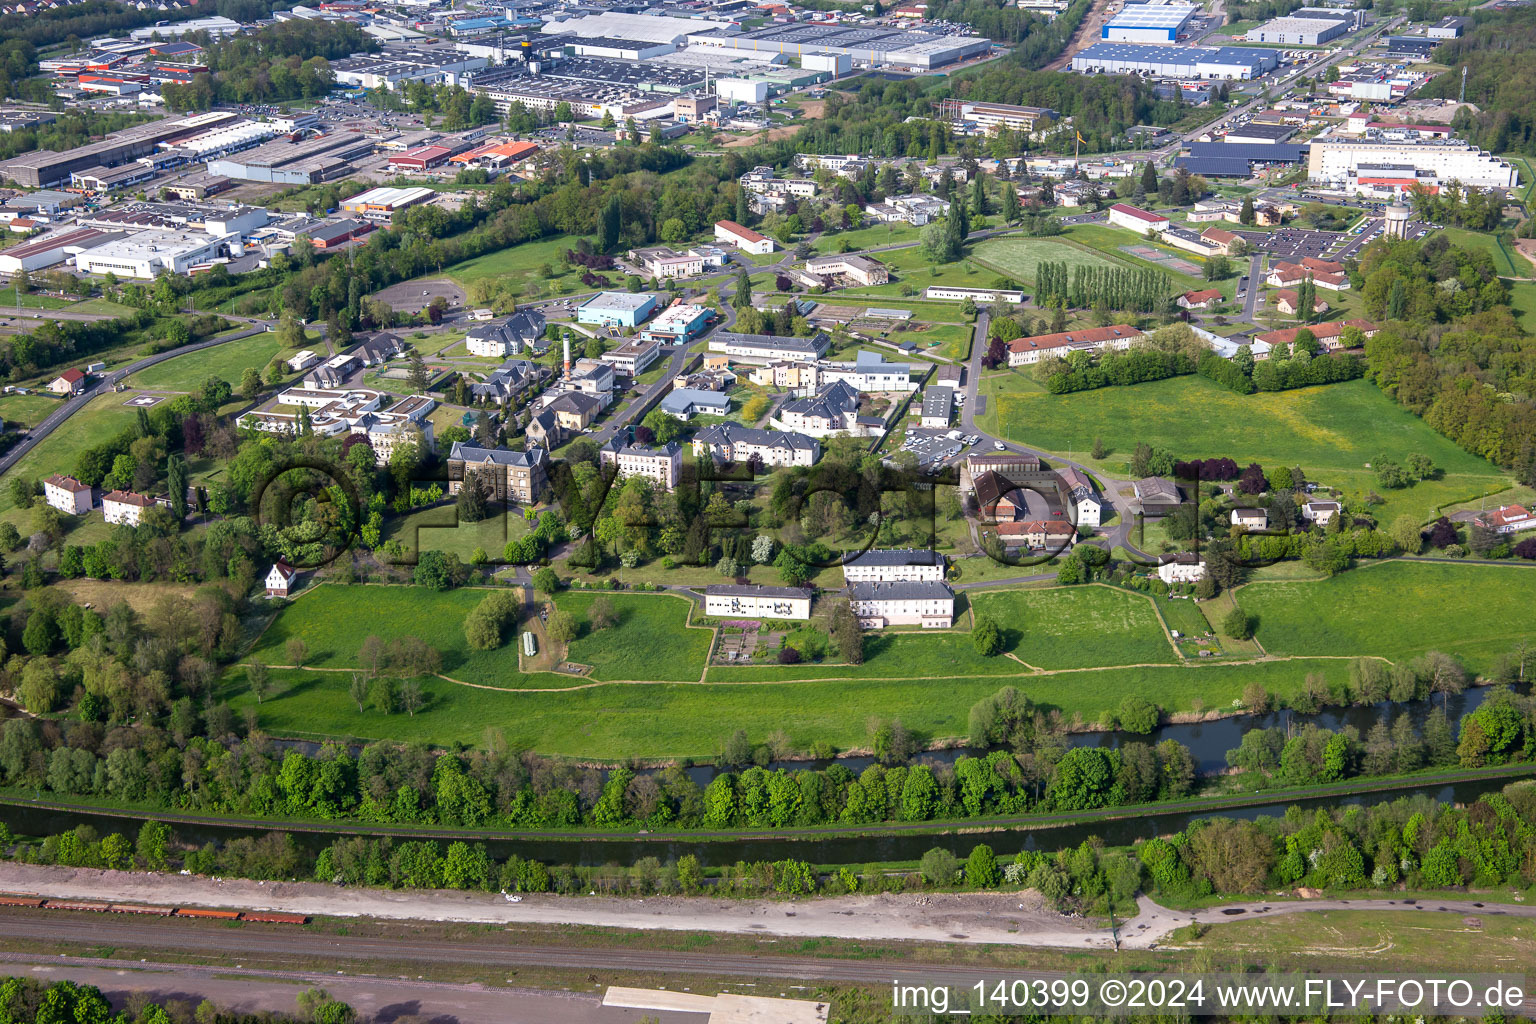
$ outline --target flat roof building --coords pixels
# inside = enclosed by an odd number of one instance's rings
[[[1222,47],[1214,48],[1098,42],[1073,55],[1071,65],[1074,72],[1112,74],[1141,73],[1161,77],[1205,79],[1244,80],[1257,78],[1279,66],[1280,54],[1277,50],[1253,47]]]
[[[1197,5],[1182,3],[1153,4],[1149,3],[1126,3],[1101,29],[1101,39],[1105,41],[1143,43],[1174,43],[1189,22],[1200,9]]]
[[[75,257],[75,265],[81,272],[100,274],[113,273],[120,276],[152,281],[161,271],[184,277],[193,267],[230,255],[231,244],[239,244],[239,234],[214,235],[187,231],[147,231],[133,234],[84,251]]]
[[[631,293],[607,291],[592,297],[577,308],[577,323],[609,326],[614,325],[634,328],[645,320],[655,308],[657,303],[656,296],[648,293]]]

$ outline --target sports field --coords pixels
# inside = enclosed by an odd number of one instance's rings
[[[976,259],[993,267],[1024,286],[1034,286],[1037,265],[1043,262],[1063,262],[1068,265],[1070,275],[1077,266],[1103,267],[1125,269],[1127,265],[1092,250],[1060,238],[1023,238],[1005,237],[989,239],[976,246],[973,254]]]
[[[1377,655],[1395,660],[1412,658],[1434,649],[1461,656],[1472,670],[1486,671],[1500,654],[1510,652],[1518,640],[1532,638],[1528,610],[1536,599],[1536,569],[1517,566],[1460,565],[1399,560],[1349,571],[1327,580],[1248,584],[1237,592],[1238,602],[1256,622],[1256,637],[1271,655]]]

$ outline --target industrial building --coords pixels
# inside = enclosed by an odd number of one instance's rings
[[[947,98],[941,102],[941,115],[950,121],[964,125],[971,125],[992,135],[1002,128],[1018,132],[1031,132],[1058,119],[1060,115],[1055,111],[1048,108],[992,103],[983,103]]]
[[[83,273],[105,274],[114,273],[120,278],[152,280],[162,272],[183,276],[196,266],[209,263],[240,246],[240,234],[213,235],[191,231],[144,231],[111,241],[79,253],[75,258],[75,265]]]
[[[1201,8],[1197,5],[1182,3],[1127,3],[1101,28],[1101,40],[1113,42],[1148,43],[1175,43],[1188,23]]]
[[[1180,78],[1242,80],[1256,79],[1279,66],[1280,51],[1253,47],[1226,47],[1212,48],[1101,42],[1085,48],[1072,57],[1072,71],[1082,73],[1125,74],[1146,74],[1160,77]]]
[[[394,212],[429,200],[436,194],[432,189],[421,187],[398,188],[394,187],[376,187],[344,201],[341,207],[345,212],[358,215],[368,220],[387,223],[391,220]]]
[[[875,67],[900,67],[926,71],[988,53],[992,46],[991,41],[982,37],[945,35],[878,26],[816,25],[802,24],[768,27],[741,33],[701,33],[688,36],[689,44],[759,54],[781,54],[802,59],[808,55],[844,55],[856,64]]]
[[[1388,36],[1384,41],[1388,58],[1403,58],[1415,60],[1428,60],[1433,51],[1441,44],[1442,40],[1433,37],[1407,36]]]
[[[1426,37],[1439,40],[1457,38],[1462,35],[1464,31],[1472,26],[1472,21],[1469,17],[1453,16],[1448,16],[1441,19],[1437,24],[1426,27]]]
[[[1174,167],[1207,177],[1249,178],[1262,169],[1273,166],[1292,166],[1300,163],[1306,156],[1308,146],[1288,143],[1191,143],[1187,145],[1188,154],[1176,158]]]
[[[63,151],[38,150],[20,155],[0,165],[0,178],[9,179],[23,187],[40,188],[70,182],[71,174],[78,171],[89,171],[97,167],[112,168],[154,154],[161,145],[180,141],[206,132],[215,127],[237,120],[238,116],[231,112],[210,112],[182,118],[168,118],[111,132],[99,141]]]
[[[607,326],[637,327],[656,308],[657,300],[653,294],[616,292],[601,292],[584,302],[577,310],[577,323]]]
[[[381,88],[392,90],[409,81],[421,81],[431,84],[464,85],[470,73],[491,66],[490,58],[446,47],[406,47],[390,47],[373,54],[358,54],[329,64],[337,83],[366,89]]]
[[[1273,19],[1249,31],[1245,37],[1248,42],[1288,45],[1318,46],[1363,26],[1364,11],[1345,11],[1320,8],[1301,8],[1285,16]]]
[[[49,234],[0,250],[0,272],[13,275],[23,271],[36,271],[59,263],[88,249],[123,237],[123,232],[109,232],[87,228],[77,228]]]
[[[237,155],[210,161],[207,166],[208,173],[241,180],[303,185],[319,183],[351,171],[349,160],[372,153],[375,143],[373,139],[359,133],[337,132],[297,142],[281,139],[266,143]]]
[[[223,16],[210,17],[174,22],[162,21],[152,26],[135,29],[129,34],[132,39],[138,41],[179,38],[199,32],[205,32],[214,39],[222,38],[242,31],[243,27],[239,22]]]
[[[1309,181],[1362,190],[1379,190],[1384,183],[1396,182],[1399,191],[1414,184],[1435,188],[1454,179],[1465,186],[1480,188],[1513,188],[1520,183],[1519,172],[1511,163],[1461,140],[1361,138],[1328,137],[1316,138],[1310,144],[1308,175]]]

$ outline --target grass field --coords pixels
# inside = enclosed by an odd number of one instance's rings
[[[276,334],[264,333],[178,356],[139,371],[127,381],[132,386],[192,391],[211,375],[238,387],[243,371],[248,367],[263,371],[281,349]]]
[[[1532,272],[1531,262],[1513,248],[1501,245],[1495,235],[1456,228],[1445,228],[1442,233],[1454,244],[1470,250],[1487,252],[1491,257],[1497,274],[1502,277],[1530,277]]]
[[[592,679],[690,682],[700,680],[709,651],[713,630],[686,627],[691,599],[672,595],[603,594],[613,606],[619,622],[615,626],[594,631],[586,624],[577,639],[569,645],[568,660],[593,667]],[[579,622],[586,623],[590,605],[599,595],[568,590],[558,596],[557,605],[575,616]]]
[[[19,305],[20,309],[43,310],[63,309],[72,305],[71,300],[58,298],[53,296],[35,293],[26,293],[19,296]],[[6,311],[12,311],[18,308],[18,296],[13,286],[0,289],[0,315],[4,315]]]
[[[309,647],[305,665],[318,668],[356,668],[358,652],[367,636],[378,635],[386,640],[414,635],[441,652],[444,674],[475,684],[502,687],[536,686],[542,683],[519,672],[516,652],[509,644],[490,652],[472,651],[464,640],[463,619],[489,592],[482,589],[455,590],[436,593],[417,587],[348,586],[324,584],[302,593],[291,606],[280,613],[259,640],[251,656],[269,664],[288,664],[285,643],[291,637],[301,637]],[[346,673],[334,673],[335,683],[345,696],[347,681]]]
[[[1256,621],[1256,637],[1272,655],[1378,655],[1399,661],[1436,649],[1462,657],[1473,670],[1487,670],[1499,654],[1510,651],[1518,639],[1532,636],[1527,609],[1536,596],[1536,572],[1514,567],[1396,561],[1344,573],[1322,582],[1255,582],[1238,591],[1237,601]]]
[[[104,298],[92,298],[75,303],[69,307],[70,312],[104,314],[114,316],[130,315],[137,311],[134,307],[114,302]]]
[[[448,276],[467,289],[479,280],[494,279],[509,286],[523,288],[522,295],[545,294],[563,294],[581,290],[581,269],[546,279],[538,270],[544,263],[558,271],[561,267],[560,256],[566,250],[574,247],[574,239],[558,236],[550,239],[526,243],[485,255],[444,268],[443,275]]]
[[[881,224],[833,234],[823,234],[814,241],[813,248],[820,253],[840,252],[845,241],[852,251],[919,241],[921,229],[903,223],[899,224]],[[875,254],[877,258],[886,259],[887,254]]]
[[[1016,373],[985,377],[981,391],[989,399],[979,426],[1040,449],[1083,456],[1100,436],[1109,452],[1097,465],[1114,475],[1123,476],[1137,442],[1166,447],[1182,458],[1228,456],[1242,463],[1301,465],[1311,479],[1356,493],[1379,489],[1367,464],[1384,454],[1400,458],[1415,452],[1429,456],[1442,475],[1408,488],[1381,492],[1387,503],[1375,511],[1384,523],[1405,512],[1428,519],[1436,508],[1507,486],[1507,478],[1495,466],[1458,448],[1363,379],[1326,386],[1242,396],[1197,375],[1055,397]]]
[[[6,474],[41,478],[56,472],[70,473],[80,452],[130,425],[136,417],[136,409],[123,405],[131,396],[122,393],[114,394],[109,393],[93,400],[30,451]],[[12,509],[13,505],[8,488],[0,488],[0,510]]]
[[[898,718],[922,740],[964,737],[970,706],[1004,686],[1015,686],[1037,703],[1092,721],[1130,695],[1141,695],[1170,711],[1229,707],[1252,681],[1281,696],[1298,690],[1307,672],[1320,672],[1332,681],[1348,675],[1346,661],[1265,662],[1257,665],[1189,665],[1097,671],[1037,677],[971,677],[931,682],[917,677],[884,682],[844,679],[760,686],[667,684],[598,686],[562,692],[511,693],[459,686],[437,679],[425,680],[426,707],[413,717],[358,711],[347,695],[347,674],[276,671],[277,692],[257,708],[262,729],[277,736],[382,738],[435,743],[483,743],[489,731],[500,733],[508,747],[558,755],[601,759],[711,757],[736,728],[758,741],[782,729],[799,750],[821,741],[843,750],[867,746],[869,715]],[[239,682],[230,682],[227,694],[237,713],[256,702]]]
[[[975,594],[971,600],[977,615],[990,615],[1005,629],[1005,649],[1029,664],[1043,669],[1176,662],[1177,658],[1149,600],[1141,596],[1107,587],[1092,586],[1029,591],[1003,591]]]
[[[15,394],[0,397],[0,416],[8,427],[19,425],[31,427],[35,425],[63,404],[62,399],[36,394],[22,395]]]
[[[519,511],[494,515],[477,523],[459,522],[455,505],[448,505],[415,511],[403,517],[391,517],[386,524],[383,539],[400,541],[412,557],[420,550],[436,550],[455,554],[463,561],[469,561],[476,547],[482,548],[493,561],[499,558],[508,541],[520,538],[528,532],[528,525]]]
[[[1512,299],[1512,307],[1520,324],[1527,332],[1536,331],[1536,283],[1528,282],[1510,282],[1509,287]]]
[[[1026,287],[1032,287],[1035,282],[1036,269],[1041,262],[1066,262],[1070,275],[1077,266],[1123,268],[1126,264],[1060,238],[1022,238],[1004,237],[985,240],[975,247],[973,255]]]

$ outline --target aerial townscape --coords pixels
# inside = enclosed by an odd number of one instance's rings
[[[0,5],[0,1024],[841,1024],[1184,1019],[1503,1021],[1536,1013],[1536,618],[1536,16],[1530,0],[872,0],[5,0]]]

